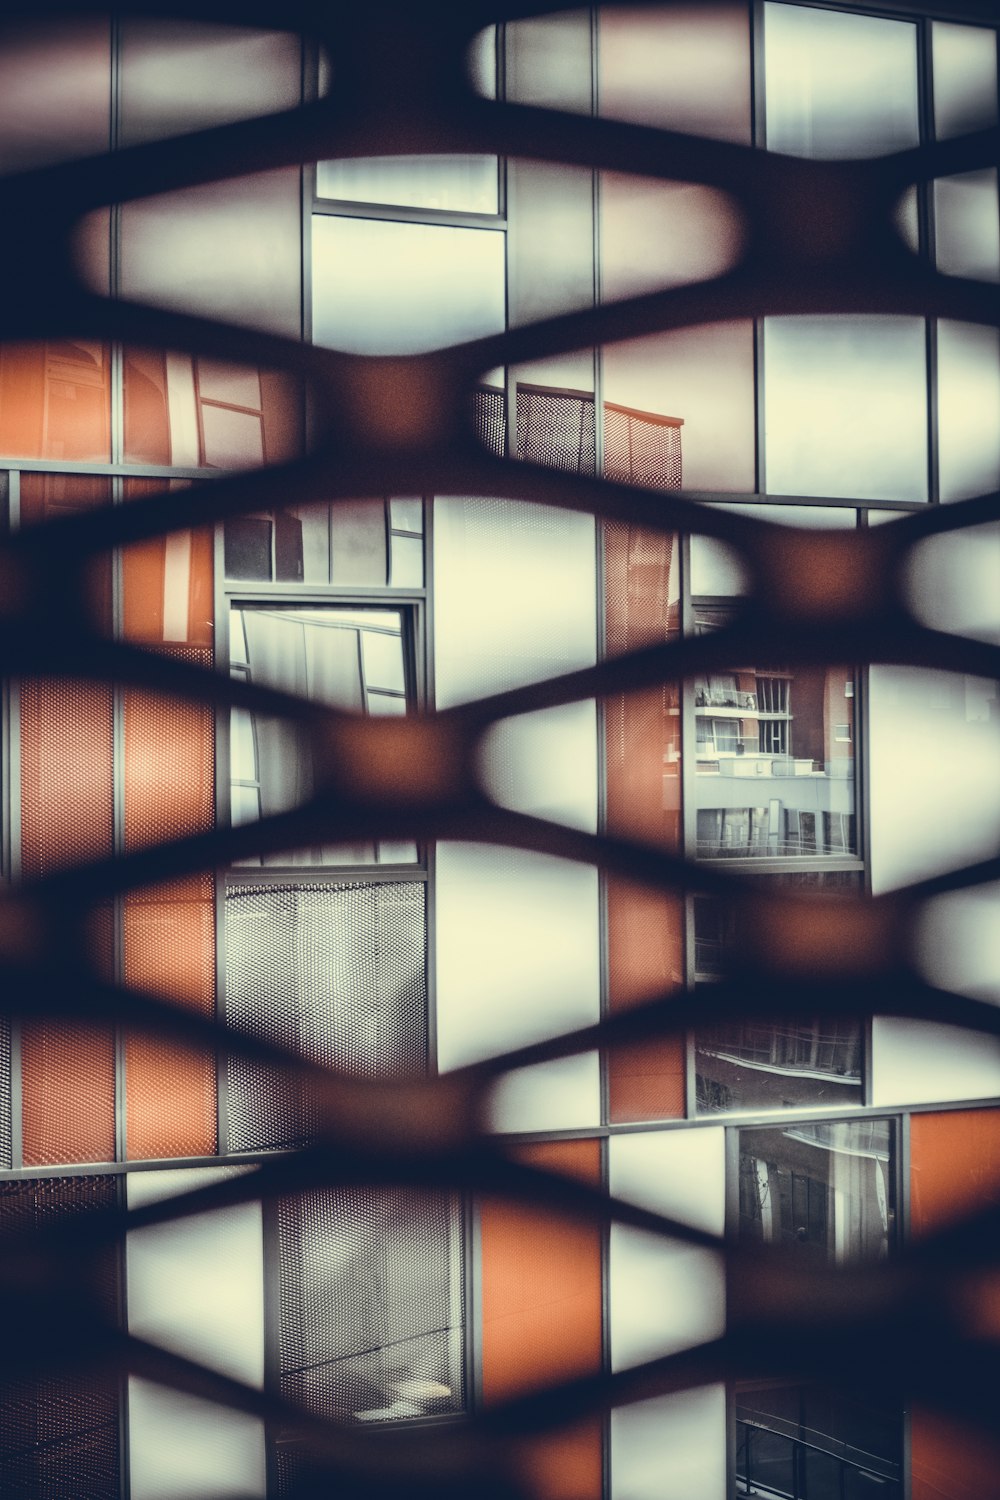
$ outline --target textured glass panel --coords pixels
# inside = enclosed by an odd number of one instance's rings
[[[726,1460],[729,1427],[726,1386],[716,1384],[615,1408],[610,1415],[612,1500],[690,1500],[693,1493],[703,1500],[725,1500],[729,1493]]]
[[[225,905],[227,1021],[326,1065],[372,1078],[423,1073],[427,1060],[425,891],[421,882],[291,886],[271,885],[230,886]],[[305,1138],[312,1125],[307,1109],[287,1080],[258,1063],[234,1057],[228,1070],[230,1145],[233,1150],[265,1149]]]
[[[903,500],[927,500],[926,384],[924,323],[919,318],[887,317],[795,317],[764,320],[764,381],[766,488],[773,493]]]
[[[393,534],[391,538],[391,555],[390,584],[394,587],[422,588],[424,584],[424,546],[422,538]]]
[[[5,17],[0,25],[0,170],[7,173],[101,153],[110,148],[111,34],[107,18],[62,15],[49,18]]]
[[[946,273],[991,281],[1000,280],[1000,205],[998,201],[998,178],[996,170],[982,170],[940,179],[934,182],[935,246],[938,269]]]
[[[930,626],[994,642],[1000,639],[1000,525],[993,523],[926,538],[910,553],[905,577],[908,602],[918,618]]]
[[[753,491],[755,484],[754,351],[752,325],[748,322],[701,326],[609,346],[602,351],[605,402],[628,409],[654,424],[668,419],[676,425],[680,451],[680,479],[686,489]]]
[[[945,138],[996,125],[998,114],[997,89],[997,44],[996,31],[936,21],[931,26],[933,71],[934,125],[936,137]]]
[[[593,175],[588,169],[560,164],[513,159],[507,163],[508,202],[509,320],[511,326],[590,306],[594,299],[594,254],[593,237],[594,203]],[[584,383],[578,378],[544,381],[550,384],[577,386]],[[592,373],[585,384],[592,385]],[[527,379],[545,379],[536,375]]]
[[[937,353],[938,391],[939,469],[940,496],[946,502],[1000,488],[1000,333],[996,329],[943,320],[938,325]]]
[[[599,12],[600,42],[599,109],[603,116],[749,144],[751,136],[751,83],[749,13],[744,5],[701,3],[639,10],[605,9]]]
[[[111,347],[94,340],[67,338],[29,344],[0,344],[0,451],[13,457],[107,462],[110,456]]]
[[[586,9],[553,15],[527,17],[508,23],[505,29],[506,51],[505,88],[507,98],[518,103],[543,105],[567,111],[591,113],[591,56],[592,42],[591,19]]]
[[[457,1204],[443,1194],[417,1194],[406,1191],[344,1188],[279,1201],[281,1393],[328,1419],[375,1422],[457,1411],[464,1405],[462,1363],[463,1309],[460,1221]]]
[[[808,1122],[740,1130],[739,1231],[740,1239],[790,1247],[804,1261],[842,1265],[884,1260],[895,1246],[895,1125],[885,1118],[854,1121]]]
[[[120,131],[122,145],[134,145],[148,140],[202,129],[294,107],[301,97],[300,39],[289,34],[182,20],[126,16],[121,21]]]
[[[355,584],[383,586],[387,583],[386,524],[384,501],[347,500],[338,502],[329,508],[332,555],[331,581],[338,584]]]
[[[496,214],[498,207],[498,162],[496,157],[485,155],[442,155],[434,156],[355,158],[320,162],[317,166],[317,193],[318,197],[359,202],[424,207],[436,210]]]
[[[423,532],[423,502],[419,497],[411,498],[393,498],[390,502],[391,527],[404,531]]]
[[[807,157],[869,157],[918,144],[916,25],[911,23],[768,2],[764,7],[767,148]]]
[[[504,324],[504,236],[501,232],[447,226],[350,219],[317,215],[313,220],[313,336],[317,343],[349,352],[374,354],[413,353],[496,333]]]

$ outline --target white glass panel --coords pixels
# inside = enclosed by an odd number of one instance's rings
[[[725,1386],[714,1385],[621,1407],[611,1412],[611,1500],[723,1500],[727,1493],[726,1473],[727,1423]]]
[[[1000,488],[1000,333],[996,329],[943,320],[938,324],[938,408],[940,493],[942,501],[951,501]]]
[[[132,1232],[127,1236],[128,1331],[252,1386],[262,1387],[264,1366],[262,1229],[260,1204],[251,1203]],[[259,1421],[133,1378],[129,1384],[130,1475],[132,1500],[186,1500],[210,1492],[221,1497],[265,1495],[264,1432]],[[245,1169],[215,1168],[129,1173],[126,1198],[131,1209],[230,1178]]]
[[[990,127],[997,122],[997,34],[991,30],[935,21],[932,25],[932,48],[935,133],[940,139]]]
[[[872,1025],[872,1103],[879,1107],[997,1097],[1000,1092],[1000,1041],[954,1027],[895,1018],[874,1017]]]
[[[906,573],[906,591],[908,602],[919,619],[933,627],[1000,643],[1000,524],[995,523],[927,538],[916,546],[910,555]]]
[[[886,317],[794,317],[765,319],[765,421],[766,487],[773,493],[924,501],[927,497],[925,332],[920,318]]]
[[[932,984],[981,998],[1000,1002],[1000,882],[976,888],[944,894],[927,903],[920,915],[917,942],[922,972]]]
[[[719,1336],[725,1327],[723,1266],[718,1253],[613,1224],[610,1245],[610,1322],[612,1365],[616,1370],[636,1365]],[[725,1134],[719,1127],[694,1130],[639,1133],[613,1138],[609,1143],[609,1185],[611,1193],[710,1232],[722,1234],[725,1217]]]
[[[428,350],[498,332],[504,325],[504,235],[498,231],[344,218],[316,215],[313,219],[313,332],[316,343],[348,352],[372,354],[405,354]]]
[[[424,584],[424,544],[422,538],[396,535],[392,535],[390,542],[391,567],[390,586],[398,588],[421,588]]]
[[[402,692],[405,686],[401,635],[362,630],[362,648],[366,686],[370,689],[394,689]]]
[[[872,881],[876,894],[922,877],[994,855],[1000,840],[1000,716],[996,683],[925,669],[872,667],[870,681]]]
[[[360,202],[423,207],[441,210],[494,214],[498,211],[498,163],[496,157],[485,155],[442,155],[434,156],[359,158],[320,162],[317,167],[317,196],[326,198]]]
[[[469,80],[476,92],[490,98],[496,98],[497,46],[497,36],[496,27],[491,26],[478,33],[470,44],[466,57]]]
[[[390,504],[391,526],[406,531],[423,532],[423,501],[417,497],[411,498],[392,498]]]
[[[596,780],[596,760],[591,748],[597,739],[594,701],[583,701],[505,720],[487,733],[482,746],[480,770],[487,792],[504,806],[592,831],[596,828],[597,785]]]
[[[764,7],[767,148],[810,158],[869,157],[918,144],[916,27],[911,23],[768,2]]]
[[[442,842],[436,850],[438,1064],[442,1071],[598,1021],[599,980],[597,878],[594,870],[535,854]],[[599,1080],[595,1061],[580,1059],[523,1072],[498,1093],[494,1122],[500,1128],[515,1130],[560,1129],[599,1123]]]
[[[996,170],[981,170],[937,180],[934,186],[936,260],[939,269],[944,273],[991,281],[1000,280],[1000,208],[998,204],[998,180]]]

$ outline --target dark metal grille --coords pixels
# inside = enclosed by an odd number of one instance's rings
[[[12,1500],[116,1500],[120,1493],[118,1383],[116,1375],[46,1375],[0,1382],[0,1493]],[[50,1224],[65,1224],[66,1220],[114,1207],[118,1181],[109,1175],[0,1183],[0,1249],[9,1252],[17,1247],[18,1236]],[[89,1286],[110,1319],[115,1317],[117,1282],[114,1257],[107,1253],[99,1258],[96,1281]]]
[[[455,1203],[445,1195],[366,1189],[324,1190],[279,1202],[281,1387],[284,1395],[322,1416],[342,1420],[380,1421],[458,1410],[463,1405],[462,1342],[462,1285],[455,1238],[459,1221]]]
[[[426,1064],[427,1035],[425,959],[426,949],[425,893],[422,882],[234,886],[226,890],[226,1017],[230,1025],[252,1033],[322,1065],[371,1078],[422,1072]],[[282,1074],[250,1060],[231,1060],[228,1080],[230,1149],[247,1151],[292,1144],[310,1135],[308,1109]]]
[[[577,473],[590,474],[594,472],[596,459],[595,404],[593,395],[584,392],[562,391],[519,383],[516,396],[517,432],[517,455],[520,460]]]

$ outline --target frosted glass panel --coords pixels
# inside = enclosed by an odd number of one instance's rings
[[[723,1500],[727,1493],[726,1473],[727,1423],[725,1386],[714,1385],[621,1407],[611,1412],[611,1500]]]
[[[682,1244],[613,1224],[610,1248],[610,1326],[613,1369],[623,1369],[721,1335],[725,1325],[723,1269],[716,1252]],[[610,1139],[609,1146],[609,1185],[611,1193],[719,1235],[723,1231],[725,1215],[725,1136],[721,1127],[698,1130],[640,1133]]]
[[[982,170],[940,179],[934,183],[935,243],[938,268],[945,273],[990,281],[1000,280],[1000,209],[998,205],[998,179],[996,170]]]
[[[872,1103],[879,1107],[990,1098],[1000,1093],[1000,1041],[954,1027],[894,1018],[874,1017],[872,1024]]]
[[[929,626],[1000,643],[1000,524],[995,523],[928,538],[918,544],[910,554],[905,577],[907,599],[916,616]]]
[[[992,30],[934,21],[932,25],[932,48],[935,133],[940,139],[990,127],[997,122],[997,50],[996,33]]]
[[[910,23],[766,2],[764,12],[767,148],[800,156],[826,158],[874,156],[918,144],[916,26]]]
[[[603,116],[749,144],[751,138],[749,13],[745,5],[700,3],[641,10],[605,9],[600,12],[600,112]]]
[[[260,1205],[251,1203],[132,1232],[127,1236],[128,1331],[253,1386],[262,1387],[264,1366],[262,1233]],[[265,1495],[264,1432],[260,1422],[138,1379],[129,1381],[130,1480],[132,1500],[193,1500],[209,1492],[221,1497]],[[129,1173],[126,1199],[131,1209],[233,1177],[240,1169],[216,1168]]]
[[[498,208],[498,163],[496,157],[485,155],[440,155],[442,156],[359,158],[320,162],[317,167],[317,196],[359,202],[425,207],[442,210],[495,214]]]
[[[774,493],[904,500],[927,500],[925,333],[922,319],[887,317],[791,317],[764,320],[766,488]]]
[[[920,913],[917,943],[921,970],[932,984],[1000,1003],[1000,883],[938,896],[928,903]]]
[[[597,785],[594,746],[596,739],[596,722],[594,701],[585,701],[516,717],[498,723],[485,737],[480,758],[480,773],[488,793],[503,805],[517,810],[592,831],[596,828]]]
[[[877,666],[870,670],[872,880],[876,894],[921,877],[994,855],[1000,838],[1000,716],[997,684],[980,679],[926,670]]]
[[[445,1071],[536,1040],[593,1023],[598,1019],[598,931],[596,871],[534,854],[444,842],[437,848],[437,1034],[439,1067]],[[599,1123],[599,1092],[596,1066],[584,1060],[533,1070],[532,1078],[522,1073],[501,1098],[503,1127],[516,1130],[565,1128]],[[550,1072],[555,1078],[555,1087],[548,1086]]]
[[[1000,488],[1000,333],[996,329],[943,320],[938,324],[938,408],[940,496],[946,502]]]
[[[410,354],[499,332],[504,326],[504,235],[496,231],[316,215],[313,220],[313,333],[316,343],[348,352],[374,354]]]
[[[742,221],[738,208],[728,195],[708,187],[679,183],[665,183],[620,173],[601,174],[601,295],[607,301],[721,275],[737,261],[743,244]]]

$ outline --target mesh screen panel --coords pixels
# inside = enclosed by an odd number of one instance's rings
[[[606,402],[604,409],[604,471],[607,478],[622,482],[631,482],[654,488],[680,488],[682,484],[682,468],[680,420],[647,413],[633,412]]]
[[[114,1160],[116,1154],[115,1131],[115,1044],[112,1028],[43,1019],[24,1022],[21,1035],[22,1085],[23,1161],[26,1166]]]
[[[116,1378],[90,1373],[81,1376],[54,1374],[0,1383],[0,1493],[12,1500],[116,1500],[120,1493],[118,1388]],[[19,1231],[27,1231],[48,1221],[112,1207],[116,1201],[116,1179],[107,1175],[0,1183],[0,1247]],[[116,1262],[110,1254],[99,1261],[94,1288],[104,1308],[114,1310],[117,1293]]]
[[[280,1253],[280,1354],[282,1394],[329,1418],[378,1420],[460,1409],[463,1403],[461,1259],[458,1249],[460,1222],[456,1203],[446,1195],[366,1189],[329,1189],[280,1201],[278,1217]]]
[[[506,406],[504,391],[487,388],[479,388],[474,392],[473,415],[475,429],[481,441],[489,451],[502,458],[506,445],[506,424],[505,420]]]
[[[131,893],[126,900],[124,914],[125,979],[128,984],[171,999],[212,1018],[215,1008],[215,933],[213,876],[205,875]],[[214,1155],[217,1141],[216,1112],[216,1066],[213,1054],[174,1045],[165,1037],[131,1033],[126,1036],[125,1069],[127,1158]]]
[[[213,828],[214,821],[214,719],[210,706],[186,703],[145,692],[127,691],[124,700],[125,791],[125,838],[128,849],[143,846]],[[192,665],[210,669],[214,658],[210,648],[196,646],[161,648],[165,654]]]
[[[553,390],[519,383],[516,398],[517,436],[517,456],[522,460],[579,473],[594,473],[596,459],[595,406],[593,394]]]
[[[12,1162],[11,1158],[12,1144],[11,1115],[11,1033],[9,1020],[0,1017],[0,1166],[10,1169]]]
[[[61,868],[111,854],[113,827],[112,747],[113,743],[112,692],[108,684],[70,682],[60,679],[23,681],[20,692],[21,748],[21,865],[25,877],[41,877]]]
[[[371,884],[235,885],[228,888],[225,906],[226,1019],[231,1024],[298,1051],[317,1062],[373,1078],[425,1071],[427,1046],[425,890],[421,882]],[[232,1059],[228,1072],[229,1149],[247,1151],[287,1144],[308,1137],[309,1122],[277,1072],[242,1059]]]

